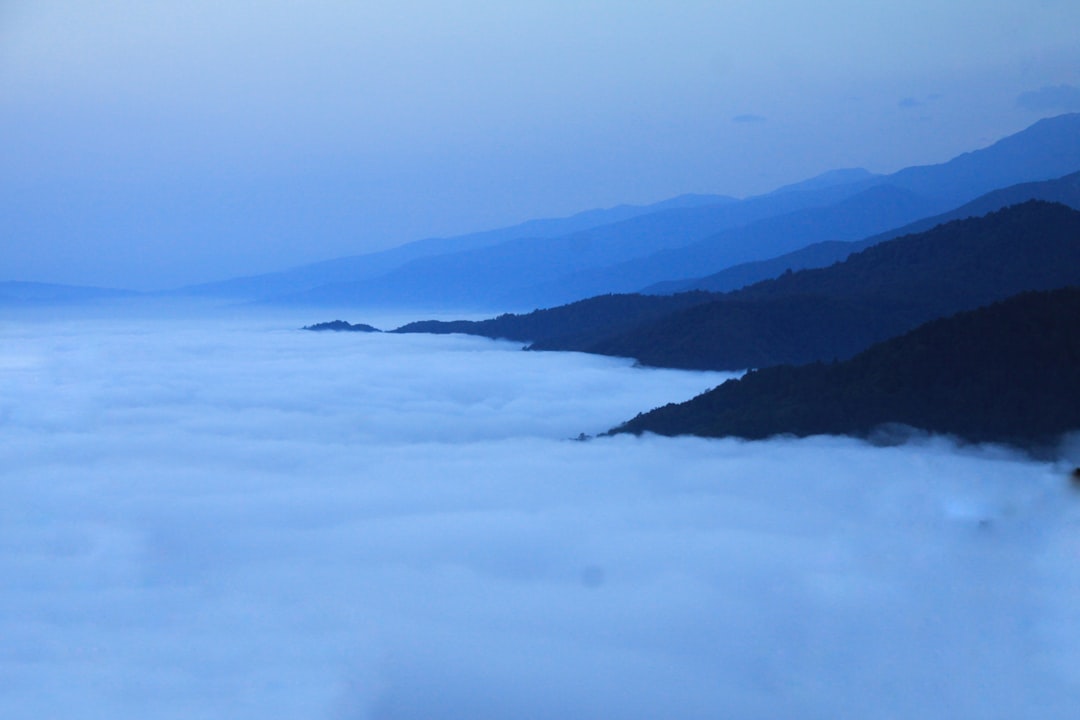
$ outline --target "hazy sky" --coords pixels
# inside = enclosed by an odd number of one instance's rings
[[[0,323],[0,716],[7,718],[108,718],[112,720],[421,720],[718,718],[1074,718],[1080,691],[1080,505],[1065,476],[1071,465],[1030,462],[1000,449],[956,448],[940,439],[889,448],[833,437],[764,442],[622,436],[581,443],[564,438],[607,428],[643,408],[687,397],[720,380],[716,374],[633,368],[630,361],[571,353],[521,353],[516,345],[460,336],[320,334],[297,331],[294,320],[45,320],[16,322]]]
[[[187,2],[6,0],[0,14],[0,278],[157,287],[252,272],[375,249],[430,235],[446,235],[624,202],[647,203],[690,191],[747,195],[840,166],[864,166],[877,172],[946,159],[1021,129],[1041,117],[1080,108],[1080,5],[1072,0],[915,0],[904,3],[781,0],[646,2],[604,0],[487,2],[415,0],[396,2]]]

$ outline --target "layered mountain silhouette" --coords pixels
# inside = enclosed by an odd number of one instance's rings
[[[989,306],[929,322],[904,335],[873,346],[849,360],[840,363],[773,367],[751,372],[684,403],[668,405],[640,415],[612,431],[616,433],[654,433],[664,435],[736,436],[755,439],[781,434],[801,436],[820,434],[871,435],[884,427],[899,425],[956,436],[968,441],[1006,443],[1034,449],[1053,445],[1063,433],[1080,428],[1080,333],[1080,287],[1072,287],[1046,292],[1024,293]]]
[[[906,331],[926,321],[993,302],[1023,291],[1051,289],[1080,283],[1080,212],[1059,204],[1031,201],[981,217],[949,222],[928,231],[880,243],[827,268],[794,272],[723,295],[700,292],[664,296],[620,295],[598,297],[557,308],[475,322],[409,324],[396,332],[464,332],[521,341],[538,350],[573,350],[635,358],[644,364],[676,368],[730,370],[847,358],[873,344]]]
[[[776,194],[734,203],[728,202],[689,208],[664,209],[615,223],[553,238],[520,238],[485,247],[417,259],[376,278],[328,285],[305,292],[276,298],[279,302],[322,305],[359,305],[424,306],[471,308],[513,308],[555,304],[565,300],[610,291],[600,283],[600,290],[562,289],[558,281],[593,270],[709,238],[721,230],[743,226],[779,215],[842,200],[859,191],[849,185],[832,185],[819,189]],[[784,232],[781,243],[762,251],[767,257],[801,245]],[[736,254],[730,259],[740,261],[755,257],[735,239],[730,244]],[[641,287],[646,278],[636,278],[630,288]]]
[[[1008,206],[1034,199],[1055,202],[1080,210],[1080,171],[1058,179],[1020,184],[990,192],[952,211],[920,220],[898,228],[854,242],[828,241],[813,244],[799,250],[766,260],[736,265],[706,277],[690,280],[661,282],[641,291],[650,294],[669,294],[694,290],[725,292],[741,288],[759,281],[776,277],[787,271],[824,267],[843,260],[853,253],[892,238],[923,231],[948,221],[983,215]]]
[[[430,238],[416,241],[383,251],[313,263],[281,272],[256,275],[185,287],[173,294],[248,299],[264,299],[289,296],[336,283],[357,282],[382,276],[418,259],[469,251],[521,239],[539,240],[576,233],[653,213],[692,209],[703,206],[721,205],[736,202],[734,198],[716,195],[698,195],[688,194],[650,205],[621,205],[613,208],[590,210],[564,218],[532,220],[510,227],[445,238]]]
[[[283,303],[476,309],[517,309],[551,306],[602,293],[633,291],[663,281],[699,277],[742,263],[769,259],[823,241],[855,241],[949,210],[997,188],[1058,177],[1080,169],[1080,115],[1072,114],[1044,120],[1017,134],[942,164],[910,168],[883,177],[858,170],[838,171],[761,196],[742,200],[696,196],[655,206],[595,212],[573,219],[443,240],[425,241],[382,253],[330,261],[284,273],[247,278],[187,290],[202,294],[219,294]]]
[[[692,276],[703,268],[726,268],[754,258],[771,257],[821,241],[854,241],[938,212],[945,207],[939,201],[888,185],[876,185],[838,202],[822,207],[812,207],[768,218],[717,233],[691,244],[663,250],[630,260],[561,276],[555,280],[518,291],[520,299],[530,306],[567,302],[603,292],[634,292],[660,278]]]
[[[90,303],[138,297],[141,293],[119,289],[31,282],[11,281],[9,282],[0,282],[0,305],[19,306],[54,305],[82,303]]]

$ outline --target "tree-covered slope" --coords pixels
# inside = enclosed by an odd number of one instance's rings
[[[1030,201],[980,217],[950,222],[926,231],[879,244],[855,254],[842,263],[831,267],[788,274],[732,293],[730,297],[744,300],[811,295],[853,298],[871,297],[944,308],[958,302],[977,306],[1024,290],[1051,288],[1071,283],[1080,269],[1080,213],[1060,204]]]
[[[1080,283],[1080,212],[1056,204],[1029,202],[978,218],[951,222],[926,232],[881,243],[828,268],[791,273],[724,296],[713,302],[670,314],[652,322],[598,339],[594,345],[577,349],[604,354],[634,357],[645,364],[696,369],[732,369],[844,359],[875,342],[900,334],[930,319],[973,308],[1028,290],[1046,290]],[[748,314],[750,307],[754,321],[739,320]]]
[[[415,323],[399,330],[406,332],[461,332],[533,342],[532,349],[582,351],[635,358],[646,364],[668,367],[729,370],[847,358],[875,342],[900,334],[928,320],[983,305],[1026,290],[1044,290],[1080,283],[1080,213],[1055,203],[1029,202],[982,217],[952,222],[925,232],[881,243],[828,268],[791,273],[726,295],[697,293],[668,296],[605,296],[524,315],[506,315],[484,322]]]
[[[370,325],[361,323],[353,324],[346,321],[338,320],[323,322],[303,327],[302,330],[321,332],[359,332],[368,333],[381,332],[380,330]]]
[[[677,311],[714,300],[718,295],[707,293],[683,293],[662,298],[634,294],[624,295],[604,295],[549,309],[538,310],[525,314],[506,314],[482,321],[421,321],[410,323],[391,332],[402,333],[432,333],[437,334],[460,333],[525,342],[547,344],[567,349],[576,349],[593,344],[598,337],[629,330],[641,324],[656,320]]]
[[[636,417],[612,432],[651,432],[664,435],[736,436],[754,439],[777,435],[844,434],[866,436],[885,424],[901,424],[977,442],[999,442],[1031,447],[1051,443],[1062,433],[1080,428],[1080,288],[1072,287],[1053,291],[1024,293],[987,307],[932,321],[902,336],[877,344],[843,363],[769,367],[728,382],[685,403],[667,405]]]

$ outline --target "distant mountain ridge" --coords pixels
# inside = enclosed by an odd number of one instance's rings
[[[987,188],[1047,180],[1080,169],[1080,113],[1046,119],[994,144],[937,165],[909,168],[890,175],[876,175],[860,168],[837,170],[743,200],[718,196],[686,195],[648,206],[620,206],[557,219],[529,221],[516,226],[455,237],[422,240],[380,252],[325,261],[278,272],[183,288],[174,292],[148,294],[282,305],[363,306],[494,312],[553,306],[611,292],[670,292],[688,285],[653,287],[656,283],[727,272],[725,279],[702,287],[726,290],[789,269],[825,264],[859,247],[841,244],[915,229],[913,222],[959,205],[954,200]],[[89,293],[54,293],[55,302],[78,302]]]
[[[736,202],[687,208],[666,209],[539,242],[527,237],[480,248],[416,259],[380,277],[360,282],[336,283],[275,300],[287,303],[340,305],[345,304],[407,306],[411,305],[486,308],[552,304],[528,291],[540,282],[556,282],[559,278],[704,239],[719,229],[736,227],[780,214],[839,201],[858,191],[847,186],[830,186],[818,190],[793,192]],[[526,298],[515,300],[514,295],[523,291]]]
[[[535,306],[551,301],[565,302],[604,292],[636,292],[656,278],[688,277],[704,267],[728,267],[742,263],[748,258],[769,257],[819,241],[855,241],[936,213],[945,208],[940,203],[889,185],[874,185],[849,197],[829,205],[802,209],[720,232],[697,242],[611,265],[562,277],[558,282],[522,291],[525,299]]]
[[[606,292],[635,290],[659,281],[702,274],[703,269],[715,272],[738,263],[764,259],[823,240],[861,239],[850,223],[853,215],[836,206],[863,194],[861,237],[890,229],[962,204],[1001,187],[1059,177],[1080,169],[1080,113],[1040,121],[1023,131],[986,147],[937,165],[913,167],[883,177],[855,171],[736,202],[690,208],[666,209],[567,235],[531,241],[523,238],[453,253],[418,258],[379,277],[330,285],[276,298],[280,302],[308,304],[398,305],[510,309],[550,306]],[[833,224],[780,221],[780,216],[814,210],[837,214]],[[875,188],[882,205],[872,203]],[[907,198],[906,212],[898,198]],[[884,219],[876,226],[870,226],[876,217]]]
[[[803,181],[798,182],[783,186],[766,194],[775,195],[795,191],[815,190],[832,186],[849,185],[868,182],[884,176],[878,173],[873,173],[863,168],[843,168],[828,171]]]
[[[1023,183],[1061,177],[1080,169],[1080,113],[1070,113],[1040,120],[1025,130],[1002,139],[984,149],[964,153],[943,164],[909,167],[885,177],[884,181],[897,187],[941,198],[950,205],[957,206],[996,189]]]
[[[1080,171],[1063,177],[1040,182],[1024,183],[993,191],[949,212],[923,219],[895,229],[853,242],[829,241],[813,244],[799,250],[766,260],[736,265],[709,276],[687,281],[668,281],[645,288],[641,291],[648,294],[668,294],[696,290],[715,292],[728,292],[767,279],[776,277],[788,270],[820,268],[845,259],[853,253],[893,238],[930,229],[936,225],[953,220],[979,216],[1033,199],[1059,203],[1080,211]]]
[[[562,218],[531,220],[509,227],[444,238],[430,238],[412,242],[383,251],[322,261],[279,272],[249,276],[185,287],[170,294],[230,297],[256,299],[299,293],[332,283],[357,281],[380,276],[417,259],[466,251],[524,238],[535,239],[560,236],[622,221],[650,213],[726,204],[736,202],[735,198],[718,195],[686,194],[649,205],[619,205],[611,208],[588,210]]]
[[[904,335],[873,346],[848,361],[829,365],[780,366],[754,371],[681,404],[672,404],[641,414],[610,432],[617,433],[654,433],[664,435],[737,436],[755,440],[781,434],[801,436],[825,434],[868,436],[884,426],[901,425],[957,436],[968,441],[1006,443],[1034,449],[1053,445],[1063,433],[1080,429],[1080,333],[1076,332],[1080,309],[1080,287],[1072,287],[1046,292],[1024,293],[989,306],[927,323]]]
[[[1022,291],[1051,289],[1080,283],[1080,212],[1058,204],[1032,201],[977,218],[953,221],[924,232],[880,243],[828,268],[795,272],[724,295],[699,292],[669,296],[605,296],[523,315],[504,315],[490,321],[454,323],[452,330],[522,341],[539,350],[572,350],[635,358],[648,365],[694,369],[732,370],[849,357],[872,344],[905,331],[931,319],[982,305]],[[439,324],[410,324],[397,331],[433,331]]]
[[[730,293],[715,302],[683,310],[626,332],[601,339],[586,351],[637,358],[648,365],[727,370],[845,359],[874,343],[906,331],[928,320],[990,303],[1023,291],[1052,289],[1080,283],[1080,212],[1057,204],[1032,201],[977,218],[953,221],[924,232],[877,244],[827,268],[795,272]]]
[[[120,289],[32,282],[12,281],[10,282],[0,282],[0,305],[47,305],[90,302],[138,297],[142,293]]]
[[[803,228],[778,221],[779,216],[813,210],[823,211],[879,187],[884,205],[877,209],[868,201],[863,221],[887,217],[894,227],[958,206],[996,188],[1057,177],[1080,169],[1080,114],[1045,119],[1008,138],[938,165],[909,168],[881,177],[859,170],[837,171],[760,196],[737,201],[688,198],[689,206],[674,202],[612,221],[542,237],[528,231],[499,239],[491,235],[456,244],[415,244],[381,254],[319,264],[281,274],[204,287],[193,292],[234,291],[251,299],[288,304],[419,307],[501,310],[549,306],[601,293],[635,290],[660,281],[717,272],[738,263],[766,259],[822,240],[862,239],[838,218],[830,229],[821,223]],[[913,202],[906,214],[887,215],[900,196]],[[863,236],[891,229],[880,225],[861,229]],[[633,286],[623,284],[633,275]],[[737,236],[753,238],[741,243]]]

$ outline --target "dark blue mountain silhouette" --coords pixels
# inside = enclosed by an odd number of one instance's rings
[[[987,307],[930,322],[902,336],[874,345],[846,362],[774,367],[751,372],[686,402],[653,409],[616,428],[613,433],[655,433],[665,435],[737,436],[758,439],[780,434],[798,435],[833,434],[871,436],[886,427],[888,436],[895,436],[897,425],[953,435],[968,441],[1008,443],[1035,450],[1052,449],[1062,434],[1080,429],[1080,338],[1076,328],[1080,312],[1080,287],[1021,294]]]

